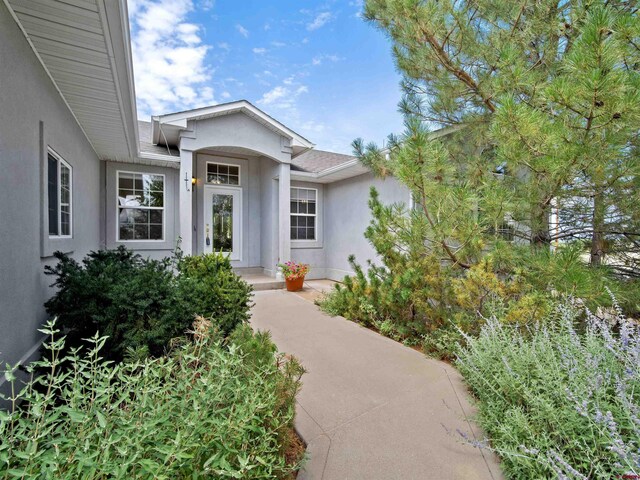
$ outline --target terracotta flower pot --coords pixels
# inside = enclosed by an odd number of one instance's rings
[[[293,279],[285,278],[286,285],[287,291],[289,291],[293,292],[301,290],[303,288],[304,278],[305,277],[300,277]]]

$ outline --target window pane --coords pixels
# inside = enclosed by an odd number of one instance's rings
[[[151,191],[150,194],[148,201],[148,205],[152,207],[163,207],[163,198],[164,196],[162,191]]]
[[[233,247],[233,195],[215,194],[212,197],[212,243],[214,251],[231,252]]]
[[[298,203],[294,201],[291,201],[290,204],[290,212],[293,213],[298,213]]]
[[[48,203],[49,235],[59,235],[59,229],[58,190],[58,163],[57,159],[50,155],[48,157]]]
[[[307,233],[306,231],[307,239],[310,240],[315,240],[315,228],[311,227],[312,228],[307,228]]]
[[[297,238],[297,228],[291,227],[291,232],[290,237],[292,240],[296,240]]]
[[[144,189],[142,176],[137,174],[133,174],[134,180],[134,189],[139,193],[143,191]]]
[[[70,176],[70,170],[66,165],[60,164],[61,174],[61,189],[64,190],[69,190],[71,181]]]
[[[316,212],[316,203],[314,202],[309,202],[307,208],[309,210],[307,210],[309,214],[315,214]]]
[[[133,225],[129,225],[125,224],[124,225],[120,225],[120,232],[119,239],[122,240],[132,240],[133,238]]]
[[[125,173],[120,173],[119,176],[119,186],[118,184],[119,189],[123,189],[132,190],[134,189],[134,185],[133,174]]]
[[[150,225],[150,239],[153,240],[162,240],[163,237],[162,232],[162,225],[152,225],[154,224]]]
[[[236,166],[219,164],[207,163],[207,183],[229,185],[239,185],[240,181],[240,168]]]
[[[162,210],[152,210],[149,212],[150,218],[150,223],[159,224],[161,224],[163,220],[163,214]]]
[[[60,228],[61,228],[60,234],[62,235],[66,235],[67,236],[71,234],[70,223],[70,214],[66,212],[62,211],[64,212],[61,212],[61,224]]]
[[[135,224],[134,227],[134,239],[139,240],[145,240],[149,239],[149,226],[145,224]]]
[[[298,240],[302,240],[306,239],[306,228],[302,227],[299,227],[297,230],[297,238]]]

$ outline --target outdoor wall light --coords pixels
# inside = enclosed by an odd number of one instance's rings
[[[195,185],[196,183],[196,177],[192,177],[191,180],[192,185]]]

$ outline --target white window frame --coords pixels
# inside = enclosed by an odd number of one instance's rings
[[[73,167],[56,152],[52,148],[47,148],[47,169],[48,167],[48,156],[51,156],[56,159],[58,163],[57,174],[57,209],[58,207],[57,215],[58,223],[57,227],[58,235],[48,235],[50,239],[66,239],[73,238]],[[62,170],[61,165],[64,165],[69,171],[69,201],[68,205],[69,209],[69,235],[61,235],[62,227],[62,200],[61,202],[62,186],[61,182]],[[47,207],[47,216],[48,214],[48,205]]]
[[[229,187],[240,187],[242,184],[242,169],[241,165],[237,164],[227,163],[215,161],[206,161],[204,176],[205,184],[214,186]],[[234,167],[238,167],[238,184],[224,184],[209,182],[208,179],[208,165],[218,165]]]
[[[116,241],[123,243],[143,243],[147,242],[156,243],[162,243],[166,241],[166,215],[167,197],[166,192],[167,188],[166,181],[166,175],[161,173],[118,170],[116,170],[116,179],[115,183],[116,193],[116,209],[115,214],[116,220],[115,224],[116,232]],[[149,207],[145,206],[137,207],[124,207],[119,204],[119,181],[121,173],[137,175],[146,175],[161,176],[163,179],[163,207]],[[162,210],[162,239],[120,239],[120,224],[119,211],[121,208],[125,208],[147,210]]]
[[[301,190],[309,190],[315,192],[315,200],[316,210],[315,214],[301,213],[296,213],[290,212],[290,220],[293,215],[298,216],[315,217],[314,228],[314,239],[295,239],[291,238],[291,231],[289,234],[291,242],[316,243],[319,241],[318,236],[319,225],[318,224],[319,214],[318,216],[319,208],[319,199],[318,188],[306,187],[290,186],[290,197],[289,202],[293,201],[291,193],[294,189]]]

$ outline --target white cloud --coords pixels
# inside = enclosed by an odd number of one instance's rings
[[[277,48],[285,47],[287,44],[283,42],[277,41],[273,41],[272,40],[271,45]]]
[[[285,113],[284,120],[288,120],[299,117],[297,106],[298,97],[303,94],[309,91],[307,86],[295,81],[292,76],[283,81],[282,85],[279,85],[264,93],[262,97],[256,102],[262,106],[267,106]]]
[[[249,31],[241,25],[240,24],[236,24],[235,28],[243,37],[248,38],[249,34]]]
[[[228,91],[224,91],[221,93],[221,97],[226,100],[227,98],[228,100],[231,96],[231,95]]]
[[[206,55],[211,46],[202,44],[201,26],[186,21],[188,13],[194,9],[193,0],[130,0],[129,9],[132,28],[132,49],[139,114],[143,117],[188,108],[192,108],[215,103],[213,88],[206,85],[213,72],[206,62]]]
[[[200,5],[203,10],[207,11],[213,9],[215,6],[215,0],[201,0]]]
[[[228,52],[231,49],[229,44],[225,42],[220,42],[222,43],[218,43],[218,48],[219,48]]]
[[[343,59],[342,58],[336,55],[331,54],[331,55],[326,54],[322,54],[317,56],[312,59],[312,64],[313,66],[317,66],[322,64],[324,60],[327,60],[334,63],[339,61]]]
[[[327,23],[333,19],[333,14],[330,12],[323,12],[318,14],[315,18],[311,23],[307,24],[307,30],[312,31],[316,30],[322,27]]]
[[[271,105],[283,98],[290,92],[286,87],[278,86],[265,93],[261,99],[257,101],[258,104],[267,105]]]
[[[261,48],[254,48],[252,49],[253,53],[258,54],[264,54],[268,51],[267,50],[266,48],[259,47]]]

